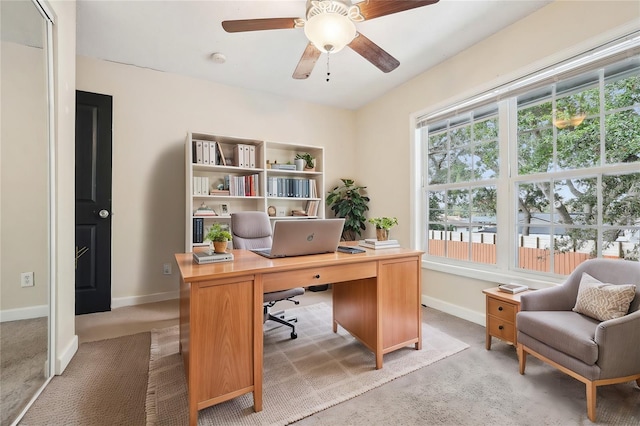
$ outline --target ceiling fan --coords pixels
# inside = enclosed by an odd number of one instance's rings
[[[370,62],[382,71],[388,73],[399,66],[399,61],[366,37],[356,30],[355,22],[360,22],[436,3],[440,0],[366,0],[362,1],[340,0],[307,0],[307,9],[305,18],[271,18],[236,20],[223,21],[222,26],[228,33],[267,30],[303,28],[309,42],[293,74],[293,79],[307,79],[312,71],[316,62],[322,53],[334,54],[347,46]]]

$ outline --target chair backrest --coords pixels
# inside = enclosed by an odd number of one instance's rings
[[[231,214],[231,230],[233,238],[233,247],[239,249],[253,249],[270,248],[272,244],[272,230],[270,221],[268,216],[265,212],[255,211],[245,211]]]
[[[636,294],[629,308],[629,312],[634,312],[640,309],[640,262],[612,259],[602,259],[601,258],[588,260],[580,264],[569,276],[563,285],[575,296],[574,301],[577,295],[583,271],[600,281],[606,283],[621,285],[622,284],[636,284]]]

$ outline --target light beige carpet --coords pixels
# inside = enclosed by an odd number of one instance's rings
[[[47,358],[48,328],[48,321],[46,317],[13,321],[0,323],[0,425],[9,424],[17,417],[38,390],[45,382],[45,366]]]
[[[285,425],[357,396],[407,374],[465,349],[468,345],[423,322],[423,348],[417,352],[412,346],[385,355],[383,370],[374,370],[375,360],[372,353],[341,328],[335,335],[331,327],[331,306],[322,303],[314,305],[287,310],[287,314],[297,316],[299,320],[297,328],[298,340],[289,339],[289,328],[277,327],[265,331],[264,346],[264,368],[263,411],[254,413],[252,394],[248,394],[203,410],[199,412],[199,425]],[[187,425],[187,398],[186,381],[181,358],[178,353],[178,326],[152,331],[151,352],[147,401],[147,425]]]
[[[119,425],[126,426],[141,425],[145,423],[144,403],[149,361],[150,333],[146,332],[133,335],[82,344],[62,375],[54,377],[23,418],[20,424],[27,426],[90,426]]]

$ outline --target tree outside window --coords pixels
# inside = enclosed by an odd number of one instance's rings
[[[555,274],[567,275],[582,261],[597,256],[639,261],[640,257],[640,55],[529,90],[498,102],[482,104],[463,113],[421,123],[421,132],[426,150],[426,244],[430,256],[480,263],[496,264],[505,253],[496,253],[496,242],[516,249],[515,262],[510,268]],[[512,207],[514,230],[506,235],[498,235],[497,207],[506,203]],[[500,161],[503,156],[511,166],[511,174],[500,173]],[[500,137],[510,139],[501,145],[510,147],[508,152],[500,152]]]

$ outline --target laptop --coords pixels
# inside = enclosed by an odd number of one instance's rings
[[[272,239],[272,247],[263,249],[252,249],[253,252],[268,258],[277,258],[335,252],[340,241],[343,229],[344,222],[344,218],[337,218],[334,219],[279,220],[275,222]]]

